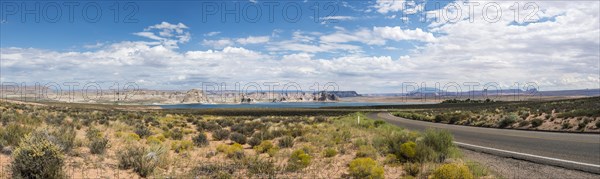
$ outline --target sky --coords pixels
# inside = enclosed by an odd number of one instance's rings
[[[5,84],[77,84],[81,87],[91,83],[106,89],[133,83],[140,88],[186,90],[220,84],[222,90],[257,88],[262,90],[295,88],[305,91],[322,90],[354,90],[360,93],[399,93],[411,86],[446,88],[458,84],[462,90],[477,89],[492,86],[503,89],[524,88],[531,84],[540,90],[554,90],[600,88],[600,3],[596,1],[476,1],[372,0],[264,1],[260,0],[218,1],[91,1],[0,1],[0,83]]]

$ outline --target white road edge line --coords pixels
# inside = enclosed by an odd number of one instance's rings
[[[481,146],[464,143],[458,142],[452,142],[459,145],[463,145],[472,147],[495,151],[507,153],[520,155],[538,158],[560,162],[569,163],[574,164],[587,166],[592,167],[600,168],[600,165],[598,165],[586,163],[579,162],[566,160],[548,157],[541,156],[530,154],[522,153],[518,152],[510,151],[499,149]]]

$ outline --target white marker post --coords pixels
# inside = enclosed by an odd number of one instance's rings
[[[360,124],[360,116],[357,116],[357,124]]]

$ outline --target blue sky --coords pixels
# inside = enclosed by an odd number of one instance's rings
[[[69,21],[69,1],[31,1],[23,2],[3,1],[0,34],[2,82],[46,83],[51,82],[134,82],[145,88],[170,89],[200,88],[203,82],[227,83],[230,87],[236,82],[277,82],[282,83],[297,82],[306,88],[315,83],[335,82],[341,90],[357,90],[361,92],[399,92],[403,82],[435,84],[477,82],[482,85],[493,82],[507,88],[516,83],[534,82],[542,89],[599,88],[599,15],[598,2],[583,2],[578,5],[566,1],[521,3],[515,20],[514,2],[430,1],[373,0],[369,1],[239,1],[154,1],[114,2],[90,1],[79,2],[74,8],[73,21]],[[34,8],[37,2],[41,11],[23,15],[22,10]],[[233,14],[223,14],[225,8],[234,10],[240,22],[235,22]],[[102,14],[97,22],[89,22],[96,17],[95,4]],[[470,3],[478,3],[473,12],[468,12]],[[489,17],[495,17],[497,7],[504,13],[496,19]],[[533,11],[524,7],[534,5],[540,10]],[[251,19],[258,14],[261,18],[254,23]],[[564,53],[557,53],[550,48],[563,49]],[[273,11],[271,22],[269,8],[273,5]],[[290,22],[297,14],[300,19]],[[296,13],[295,7],[299,7],[301,14]],[[115,7],[119,9],[115,20]]]

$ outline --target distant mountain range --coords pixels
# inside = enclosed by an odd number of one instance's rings
[[[446,91],[436,88],[420,88],[407,93],[382,93],[360,94],[363,96],[382,96],[380,97],[388,96],[470,96],[481,96],[485,94],[490,95],[530,95],[553,96],[600,96],[600,89],[590,89],[568,90],[544,91],[539,91],[536,89],[527,90],[517,89],[488,90],[478,90],[459,92]]]

